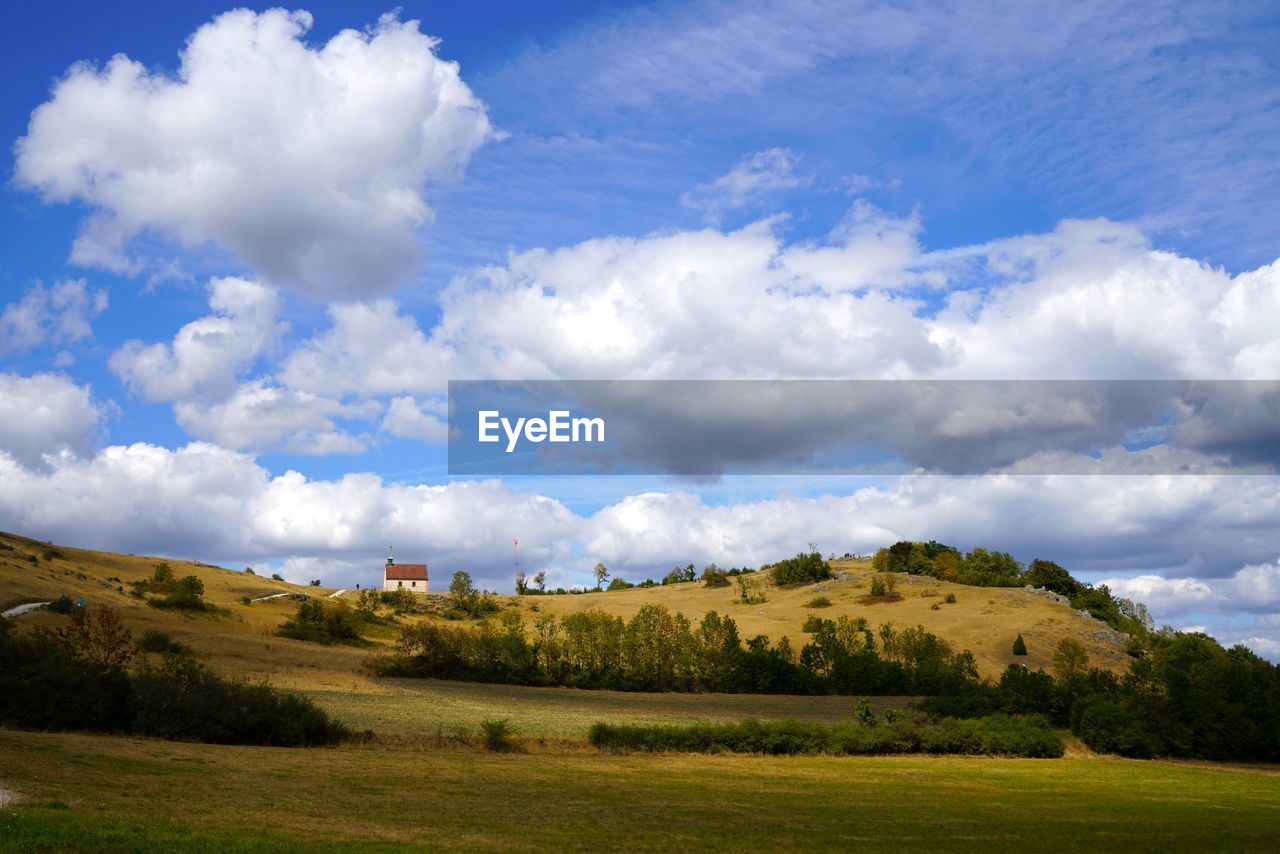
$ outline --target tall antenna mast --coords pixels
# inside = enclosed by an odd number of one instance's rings
[[[518,535],[514,537],[515,560],[515,567],[516,575],[518,576],[520,572],[519,545]]]

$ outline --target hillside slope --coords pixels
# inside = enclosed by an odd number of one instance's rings
[[[136,634],[154,627],[189,645],[215,669],[226,674],[266,680],[279,686],[306,690],[383,692],[387,689],[359,671],[368,650],[339,646],[325,646],[275,637],[275,628],[297,609],[297,602],[285,597],[245,605],[242,600],[286,592],[328,599],[333,588],[304,587],[197,562],[110,553],[49,544],[0,532],[0,611],[28,602],[55,599],[60,593],[116,608]],[[896,575],[900,601],[864,605],[872,574],[869,561],[834,561],[835,580],[789,589],[766,586],[767,602],[755,605],[736,604],[737,586],[708,589],[700,582],[600,593],[560,596],[501,597],[505,607],[519,608],[529,624],[540,613],[566,614],[595,607],[628,619],[646,604],[660,603],[696,621],[712,610],[734,617],[743,639],[765,633],[775,642],[786,635],[797,649],[807,641],[802,626],[810,613],[833,619],[843,614],[865,617],[873,629],[888,622],[899,628],[919,624],[961,649],[971,649],[983,677],[996,677],[1012,661],[1050,670],[1053,652],[1061,638],[1076,638],[1087,648],[1091,665],[1121,672],[1129,665],[1121,636],[1101,622],[1042,596],[1022,589],[980,588],[902,574]],[[165,561],[177,576],[196,575],[205,583],[206,599],[224,610],[216,617],[153,609],[128,591]],[[62,617],[41,611],[20,617],[24,624],[58,625]],[[1010,650],[1018,633],[1025,638],[1029,655],[1015,658]],[[818,595],[830,599],[830,607],[810,608],[806,604]],[[395,636],[390,626],[372,641],[386,643]],[[955,604],[945,603],[946,594],[954,594]],[[354,601],[354,591],[339,596]]]
[[[707,588],[699,581],[656,587],[577,595],[524,597],[521,605],[560,615],[595,607],[628,619],[648,603],[660,603],[695,620],[713,610],[733,617],[743,639],[765,633],[775,642],[786,635],[797,650],[809,639],[801,629],[810,614],[833,619],[845,614],[866,618],[873,630],[888,622],[899,628],[917,625],[974,654],[982,677],[996,677],[1013,661],[1051,672],[1053,653],[1061,638],[1076,638],[1086,647],[1092,666],[1123,673],[1131,660],[1124,650],[1125,637],[1102,622],[1039,594],[1016,588],[981,588],[895,572],[900,601],[865,604],[859,600],[868,596],[873,575],[870,560],[833,560],[834,580],[787,589],[766,585],[767,602],[757,605],[739,605],[737,587]],[[1019,633],[1029,649],[1027,656],[1012,656],[1012,644]],[[811,609],[805,605],[819,595],[831,601],[831,606]],[[955,596],[955,603],[945,603],[948,593]]]

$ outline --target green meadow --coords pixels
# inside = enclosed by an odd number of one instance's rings
[[[375,743],[328,749],[280,749],[206,745],[93,735],[0,731],[0,780],[23,800],[0,813],[0,848],[7,850],[326,850],[348,842],[368,851],[422,845],[442,848],[690,850],[774,849],[845,850],[1272,850],[1280,831],[1280,773],[1253,768],[1079,757],[1051,760],[914,757],[839,758],[682,755],[604,755],[589,750],[500,754],[471,749],[423,749]]]

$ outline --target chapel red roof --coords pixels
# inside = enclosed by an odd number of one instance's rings
[[[386,567],[385,576],[386,580],[428,580],[427,564],[394,564]]]

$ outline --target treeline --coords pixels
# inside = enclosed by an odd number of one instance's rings
[[[308,699],[264,686],[228,681],[212,673],[164,635],[149,633],[139,645],[112,609],[72,611],[69,624],[56,632],[40,629],[22,636],[14,632],[8,620],[0,619],[0,724],[33,729],[111,732],[213,743],[289,746],[334,744],[348,733]],[[162,649],[170,652],[157,664],[134,658],[139,649]]]
[[[731,752],[776,755],[816,754],[837,755],[947,754],[992,755],[1058,759],[1064,752],[1063,740],[1040,718],[1015,718],[1001,715],[969,720],[950,718],[923,720],[907,716],[884,722],[849,721],[835,726],[789,720],[766,722],[747,720],[737,723],[698,723],[679,726],[644,726],[597,723],[589,730],[589,741],[600,750],[627,751]]]
[[[931,540],[927,542],[900,541],[889,547],[878,550],[873,557],[873,568],[881,572],[900,572],[931,577],[962,584],[987,587],[1032,587],[1043,588],[1066,598],[1072,607],[1086,612],[1121,632],[1144,639],[1154,627],[1144,605],[1113,596],[1106,585],[1093,586],[1075,579],[1067,569],[1052,561],[1037,559],[1025,566],[1008,553],[976,548],[964,555],[955,547]]]
[[[635,691],[706,691],[731,693],[900,695],[957,693],[978,680],[972,653],[956,651],[945,641],[917,626],[899,631],[887,624],[873,634],[865,620],[844,616],[836,621],[812,617],[804,628],[813,638],[797,652],[785,637],[774,646],[764,634],[743,642],[734,619],[710,611],[695,628],[684,615],[653,604],[644,606],[628,621],[595,608],[563,617],[544,615],[535,620],[532,632],[527,632],[519,612],[505,611],[496,624],[487,621],[471,627],[426,622],[401,628],[394,655],[374,659],[372,666],[381,675]]]
[[[1137,758],[1166,756],[1220,760],[1280,762],[1280,669],[1241,645],[1226,649],[1204,633],[1180,633],[1171,637],[1153,636],[1152,652],[1132,662],[1128,673],[1121,678],[1107,671],[1068,668],[1053,676],[1011,664],[997,684],[974,685],[952,697],[930,698],[921,705],[937,715],[982,716],[996,712],[1043,715],[1059,726],[1068,727],[1094,750]]]

